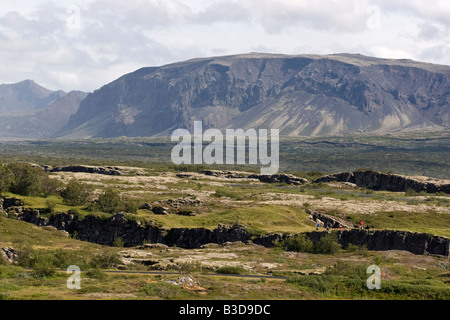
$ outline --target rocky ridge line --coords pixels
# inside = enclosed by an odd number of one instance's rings
[[[244,243],[253,243],[267,247],[271,247],[277,243],[293,235],[275,234],[268,234],[255,236],[246,230],[244,226],[238,225],[229,226],[221,225],[212,230],[204,228],[174,228],[167,230],[149,223],[142,223],[128,218],[126,213],[117,213],[107,219],[103,219],[93,216],[87,216],[83,219],[79,219],[77,215],[61,213],[53,215],[49,218],[41,218],[38,210],[25,209],[18,217],[19,220],[28,222],[40,226],[52,226],[60,230],[64,230],[72,234],[76,233],[79,240],[87,241],[105,245],[113,245],[117,239],[121,239],[126,247],[140,246],[146,243],[157,243],[184,248],[199,248],[208,243],[225,244],[223,243],[240,241]],[[338,241],[344,248],[351,244],[359,246],[366,246],[368,250],[405,250],[417,254],[423,255],[427,254],[449,256],[450,250],[450,239],[444,237],[427,234],[393,230],[365,230],[352,229],[336,231]],[[318,240],[329,232],[307,232],[306,234],[313,242]]]
[[[449,194],[450,192],[450,184],[448,180],[441,180],[424,177],[411,177],[394,174],[382,173],[368,170],[366,171],[359,171],[338,173],[319,178],[313,181],[314,183],[329,182],[348,182],[356,184],[357,186],[375,190],[382,190],[398,192],[404,192],[411,189],[417,192],[423,191],[429,193],[436,193],[441,192]]]

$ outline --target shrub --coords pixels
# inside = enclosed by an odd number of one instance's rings
[[[86,276],[90,278],[97,279],[101,281],[103,281],[108,277],[107,273],[104,272],[98,269],[93,269],[86,273]]]
[[[125,201],[123,204],[125,212],[130,213],[136,214],[139,208],[139,207],[136,202],[130,201]]]
[[[123,264],[118,254],[113,252],[102,252],[102,253],[93,257],[90,263],[93,268],[107,269],[112,268],[119,264]]]
[[[141,289],[143,293],[149,296],[155,296],[161,298],[170,300],[179,299],[185,299],[191,295],[193,295],[190,292],[176,285],[165,282],[158,282],[154,283],[149,283],[144,285]]]
[[[84,205],[90,200],[92,193],[93,188],[89,185],[80,182],[75,179],[70,180],[65,189],[61,192],[61,196],[63,199],[64,203],[70,205],[75,206]]]
[[[45,198],[51,195],[57,195],[62,187],[63,183],[55,178],[51,178],[47,175],[46,175],[42,177],[41,186],[42,194]]]
[[[0,279],[10,278],[14,277],[19,273],[20,273],[22,269],[20,267],[9,265],[0,265]]]
[[[52,262],[46,259],[41,258],[36,261],[35,262],[33,266],[33,272],[35,276],[35,277],[39,278],[52,277],[56,274],[56,270]]]
[[[352,244],[348,244],[346,250],[349,252],[351,252],[363,254],[367,254],[368,250],[366,245],[360,246]]]
[[[367,278],[368,276],[366,272],[366,267],[363,266],[358,264],[351,264],[347,262],[339,261],[338,260],[335,264],[330,267],[327,268],[324,274],[327,275],[343,276],[351,278],[363,279],[363,280]]]
[[[7,165],[6,170],[9,170],[13,177],[10,182],[9,188],[8,188],[10,192],[26,196],[35,196],[40,194],[42,190],[42,181],[47,174],[40,168],[34,167],[29,164],[23,163],[12,163]]]
[[[54,213],[54,210],[56,206],[56,203],[52,201],[48,200],[46,200],[46,209],[47,209],[49,213]]]
[[[118,247],[124,247],[125,242],[122,240],[123,239],[119,237],[115,239],[113,243],[113,246]]]
[[[289,251],[302,252],[309,252],[309,253],[313,252],[313,250],[314,246],[312,241],[305,235],[297,235],[297,236],[286,239],[283,244],[285,250]]]
[[[216,189],[215,193],[211,195],[217,198],[220,198],[227,197],[234,200],[241,200],[243,199],[241,195],[240,194],[227,189],[219,188],[220,189]]]
[[[310,206],[310,203],[306,202],[302,204],[302,207],[305,212],[307,212],[310,208],[311,204]]]
[[[18,261],[17,259],[17,261],[19,266],[26,267],[32,267],[34,259],[36,254],[32,248],[28,247],[22,247],[17,250]]]
[[[410,188],[408,188],[405,192],[405,196],[416,196],[419,194],[416,191]]]
[[[63,249],[57,249],[53,251],[53,263],[56,267],[65,269],[69,266],[72,265],[76,265],[80,267],[81,268],[83,268],[87,266],[84,258],[82,253],[78,251]]]
[[[6,166],[2,164],[0,164],[0,193],[5,192],[10,190],[10,187],[14,177],[12,171]]]
[[[99,197],[98,202],[98,204],[100,208],[103,212],[112,213],[116,211],[120,211],[122,208],[122,200],[118,191],[111,187],[107,187],[104,191]]]
[[[320,238],[320,240],[315,243],[314,248],[314,253],[327,254],[332,254],[337,252],[341,247],[341,246],[338,241],[337,236],[335,233],[330,233]]]
[[[225,266],[218,268],[216,271],[216,273],[223,274],[244,274],[248,272],[243,267],[239,266]]]

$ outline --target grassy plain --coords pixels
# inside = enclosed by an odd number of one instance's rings
[[[269,248],[240,243],[194,249],[155,247],[138,248],[108,247],[81,241],[64,232],[19,221],[0,213],[0,248],[12,247],[19,252],[19,265],[12,265],[0,259],[0,299],[267,299],[450,299],[450,267],[448,258],[416,255],[400,251],[377,252],[355,247],[327,254],[285,251],[282,247]],[[145,203],[167,206],[172,212],[166,215],[157,215],[144,208],[128,215],[130,219],[152,222],[166,229],[184,227],[216,228],[218,224],[242,224],[253,234],[270,233],[298,233],[315,229],[307,210],[319,210],[356,224],[361,218],[375,229],[389,229],[421,232],[450,237],[450,196],[441,194],[421,194],[370,190],[344,184],[308,184],[301,186],[262,183],[254,179],[231,179],[204,175],[199,172],[209,166],[172,165],[168,161],[172,145],[163,138],[128,138],[124,139],[93,139],[74,141],[10,141],[0,143],[0,158],[3,162],[24,161],[55,166],[73,164],[138,166],[145,170],[147,175],[112,176],[97,174],[62,172],[52,173],[51,177],[66,183],[74,178],[94,187],[94,200],[106,187],[114,187],[123,197],[139,206]],[[280,159],[283,172],[291,173],[312,180],[326,173],[364,168],[413,175],[425,175],[449,179],[450,138],[448,133],[430,134],[426,136],[342,137],[295,139],[287,138],[282,140]],[[30,197],[3,192],[4,197],[16,197],[24,201],[24,206],[40,210],[42,216],[49,216],[49,202],[53,212],[77,211],[82,219],[86,215],[112,216],[91,206],[68,206],[60,196]],[[73,263],[83,268],[81,290],[67,290],[65,269]],[[370,290],[366,288],[367,267],[373,264],[380,266],[382,273],[382,290]],[[241,166],[217,166],[216,169],[258,172],[259,167]],[[172,209],[167,200],[187,200],[187,204]],[[188,216],[176,214],[180,210],[192,211],[194,215]],[[185,282],[187,276],[194,280]],[[179,178],[178,173],[188,174]]]

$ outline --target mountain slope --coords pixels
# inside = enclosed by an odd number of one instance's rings
[[[46,107],[42,109],[35,109],[10,112],[4,112],[0,113],[0,138],[42,139],[49,138],[64,126],[68,121],[70,116],[75,113],[78,109],[81,101],[86,97],[87,93],[76,91],[72,91],[52,102]]]
[[[194,120],[204,120],[204,127],[227,128],[279,128],[282,134],[294,136],[312,136],[360,132],[386,132],[412,130],[436,130],[450,127],[450,67],[423,63],[407,60],[388,60],[348,54],[324,55],[299,55],[293,56],[251,53],[253,54],[196,59],[160,67],[144,68],[123,76],[88,95],[66,125],[58,132],[56,136],[75,137],[102,137],[167,135],[177,128],[191,128]]]
[[[40,109],[46,108],[48,106],[52,103],[66,94],[64,91],[51,91],[37,84],[32,80],[26,80],[18,83],[10,84],[0,84],[0,112],[10,112],[27,110]]]

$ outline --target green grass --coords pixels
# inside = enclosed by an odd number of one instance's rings
[[[352,171],[362,167],[379,171],[413,175],[423,175],[446,179],[450,178],[448,159],[450,155],[450,132],[441,132],[378,136],[358,134],[359,135],[300,138],[292,137],[280,137],[280,172],[296,172],[307,178],[315,178],[317,172],[329,173],[343,171]],[[155,138],[135,138],[87,139],[67,141],[62,140],[21,142],[7,141],[0,145],[0,155],[2,161],[27,161],[52,165],[69,165],[74,163],[96,165],[124,165],[146,167],[150,172],[175,171],[195,171],[212,168],[204,165],[173,165],[170,160],[170,152],[175,143],[171,143],[168,137],[159,137]],[[259,166],[239,165],[232,166],[222,165],[214,168],[228,170],[259,171]]]
[[[235,274],[240,275],[248,273],[246,269],[240,266],[225,266],[218,268],[216,271],[216,273],[223,274]]]
[[[173,214],[165,215],[159,215],[147,214],[147,219],[151,220],[163,227],[168,229],[173,228],[195,228],[199,227],[211,229],[217,228],[218,224],[232,225],[236,223],[246,226],[248,230],[254,233],[264,233],[281,232],[294,233],[306,231],[312,231],[314,228],[313,224],[302,210],[288,206],[262,205],[260,206],[253,206],[233,208],[205,213],[192,217]]]
[[[147,296],[154,298],[158,298],[168,300],[180,300],[191,299],[197,295],[191,292],[176,285],[164,282],[158,282],[154,283],[145,284],[141,289],[143,293]]]
[[[400,211],[382,212],[378,212],[368,215],[350,214],[345,217],[356,225],[362,218],[365,225],[369,224],[372,228],[379,229],[401,230],[406,231],[428,233],[435,235],[443,236],[449,238],[450,236],[450,215],[445,213],[438,213],[432,210],[428,210],[424,212],[414,213]]]
[[[446,300],[450,299],[450,286],[446,283],[444,279],[434,276],[430,272],[426,279],[420,270],[411,272],[399,279],[389,279],[381,278],[380,289],[368,289],[366,282],[370,274],[366,274],[367,265],[356,262],[345,262],[339,261],[333,265],[328,266],[327,270],[322,275],[306,276],[293,276],[288,278],[286,282],[311,292],[318,298],[369,299],[381,299],[396,300],[400,299],[431,300]],[[388,272],[393,275],[398,266],[392,263],[381,266],[381,274]]]

